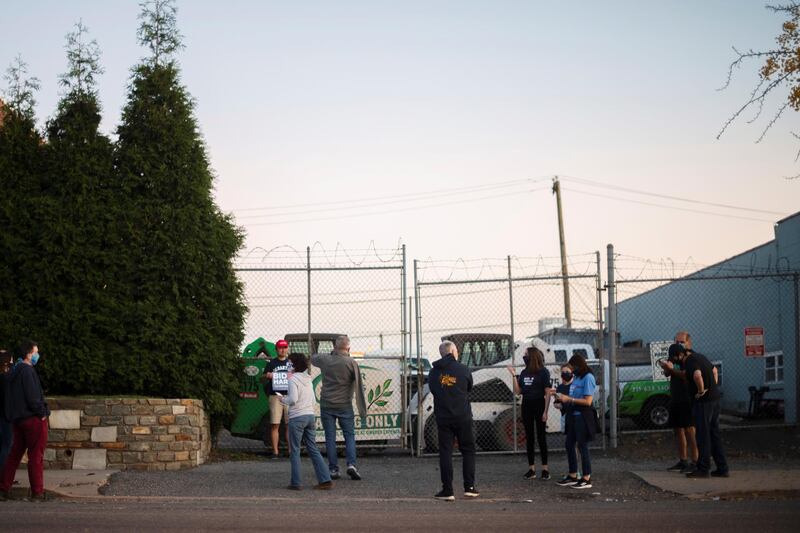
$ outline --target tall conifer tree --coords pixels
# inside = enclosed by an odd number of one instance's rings
[[[48,325],[38,338],[43,345],[47,363],[42,369],[52,390],[61,393],[128,392],[127,384],[107,373],[120,353],[120,330],[114,288],[117,279],[114,258],[120,243],[113,237],[119,233],[115,223],[120,195],[115,193],[113,178],[113,146],[109,139],[98,131],[101,117],[95,81],[102,72],[99,62],[100,52],[96,41],[88,39],[88,30],[81,20],[66,37],[67,72],[59,78],[64,91],[55,115],[46,125],[47,143],[44,148],[46,169],[41,206],[48,215],[38,222],[42,230],[40,246],[44,265],[37,283],[42,302],[39,311],[46,317]]]
[[[128,272],[130,306],[124,313],[125,326],[132,328],[126,343],[138,371],[138,389],[153,394],[202,398],[217,421],[232,413],[238,385],[239,353],[244,315],[242,288],[232,268],[232,260],[242,244],[242,233],[215,205],[211,196],[213,176],[193,110],[193,101],[181,83],[175,54],[182,46],[176,23],[176,4],[170,0],[155,0],[143,3],[138,36],[141,44],[150,49],[151,54],[134,68],[118,134],[116,165],[120,184],[131,202],[126,212]]]
[[[22,338],[36,336],[42,324],[37,309],[39,302],[36,287],[31,281],[42,267],[42,259],[38,245],[39,233],[37,223],[44,214],[38,203],[41,193],[42,141],[35,124],[35,93],[39,88],[38,78],[28,77],[28,66],[19,55],[7,70],[5,76],[6,86],[0,106],[0,345],[5,348],[14,347]]]

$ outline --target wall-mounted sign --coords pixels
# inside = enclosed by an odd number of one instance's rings
[[[765,353],[764,331],[764,327],[747,327],[744,329],[745,341],[745,357],[763,357]]]

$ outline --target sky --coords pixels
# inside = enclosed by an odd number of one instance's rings
[[[772,239],[774,222],[800,209],[800,180],[784,179],[800,172],[795,156],[800,145],[790,134],[798,119],[792,111],[756,144],[770,113],[752,124],[740,119],[717,141],[721,126],[747,98],[756,80],[757,63],[743,64],[726,90],[720,91],[736,48],[760,50],[772,46],[783,20],[755,0],[642,2],[430,1],[178,1],[178,22],[186,47],[179,55],[183,81],[196,101],[196,114],[215,174],[215,199],[247,231],[246,250],[286,245],[299,249],[318,242],[326,248],[366,249],[370,242],[383,249],[406,243],[409,258],[556,257],[559,253],[556,201],[550,191],[552,176],[561,175],[567,253],[605,252],[607,243],[626,256],[708,265]],[[5,0],[0,38],[0,65],[6,66],[20,53],[41,83],[36,114],[41,125],[54,113],[59,96],[58,75],[66,70],[65,36],[80,18],[101,47],[104,70],[98,88],[104,111],[102,130],[113,137],[126,96],[130,70],[147,52],[136,43],[138,2],[94,0],[55,1]],[[778,93],[766,106],[773,110],[785,96]],[[687,203],[663,195],[705,203]]]

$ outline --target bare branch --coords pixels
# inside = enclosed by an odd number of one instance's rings
[[[769,129],[774,125],[781,116],[788,105],[788,103],[784,103],[779,109],[770,122],[768,123],[755,143],[757,144],[761,142],[764,138]]]
[[[715,139],[720,139],[720,138],[731,124],[751,105],[757,101],[763,99],[769,92],[791,76],[792,73],[787,73],[772,82],[762,91],[760,95],[753,97],[737,110],[726,122]]]
[[[746,53],[741,53],[735,47],[731,47],[739,57],[730,64],[728,70],[726,81],[723,86],[717,89],[717,91],[722,91],[728,88],[732,80],[733,72],[733,68],[739,68],[744,60],[768,56],[784,56],[791,55],[791,52],[779,50],[772,50],[764,52],[756,52],[751,49]]]

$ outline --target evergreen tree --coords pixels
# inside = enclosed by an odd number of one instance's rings
[[[135,376],[135,389],[152,394],[202,398],[217,423],[232,414],[238,390],[239,357],[244,315],[241,286],[232,267],[232,260],[242,244],[242,232],[215,205],[211,195],[213,176],[193,110],[193,102],[181,83],[174,53],[181,48],[173,0],[155,0],[142,4],[139,42],[150,49],[151,55],[134,68],[118,134],[115,160],[120,185],[132,204],[125,214],[128,271],[123,279],[127,282],[129,304],[122,315],[129,332],[125,344],[131,355],[123,374]]]
[[[12,348],[25,337],[35,337],[43,323],[36,309],[39,303],[35,284],[29,282],[42,267],[41,251],[38,246],[38,222],[44,214],[38,202],[41,195],[42,140],[36,129],[34,112],[35,106],[34,94],[39,88],[38,78],[28,77],[27,65],[19,55],[7,70],[4,78],[7,83],[7,88],[0,103],[0,233],[0,315],[0,347]]]
[[[40,204],[46,214],[39,222],[41,233],[40,247],[46,268],[41,271],[36,284],[42,302],[38,310],[47,319],[47,326],[37,338],[42,344],[48,362],[42,369],[51,391],[61,393],[129,392],[125,385],[107,375],[106,366],[119,356],[120,344],[114,340],[121,335],[113,286],[116,282],[114,258],[120,243],[113,238],[118,232],[115,223],[119,202],[113,186],[113,146],[109,139],[98,132],[101,117],[95,84],[102,71],[99,62],[100,52],[96,41],[87,39],[88,29],[79,21],[66,38],[67,72],[59,78],[64,91],[55,115],[46,125],[47,143],[44,148],[45,176]]]

